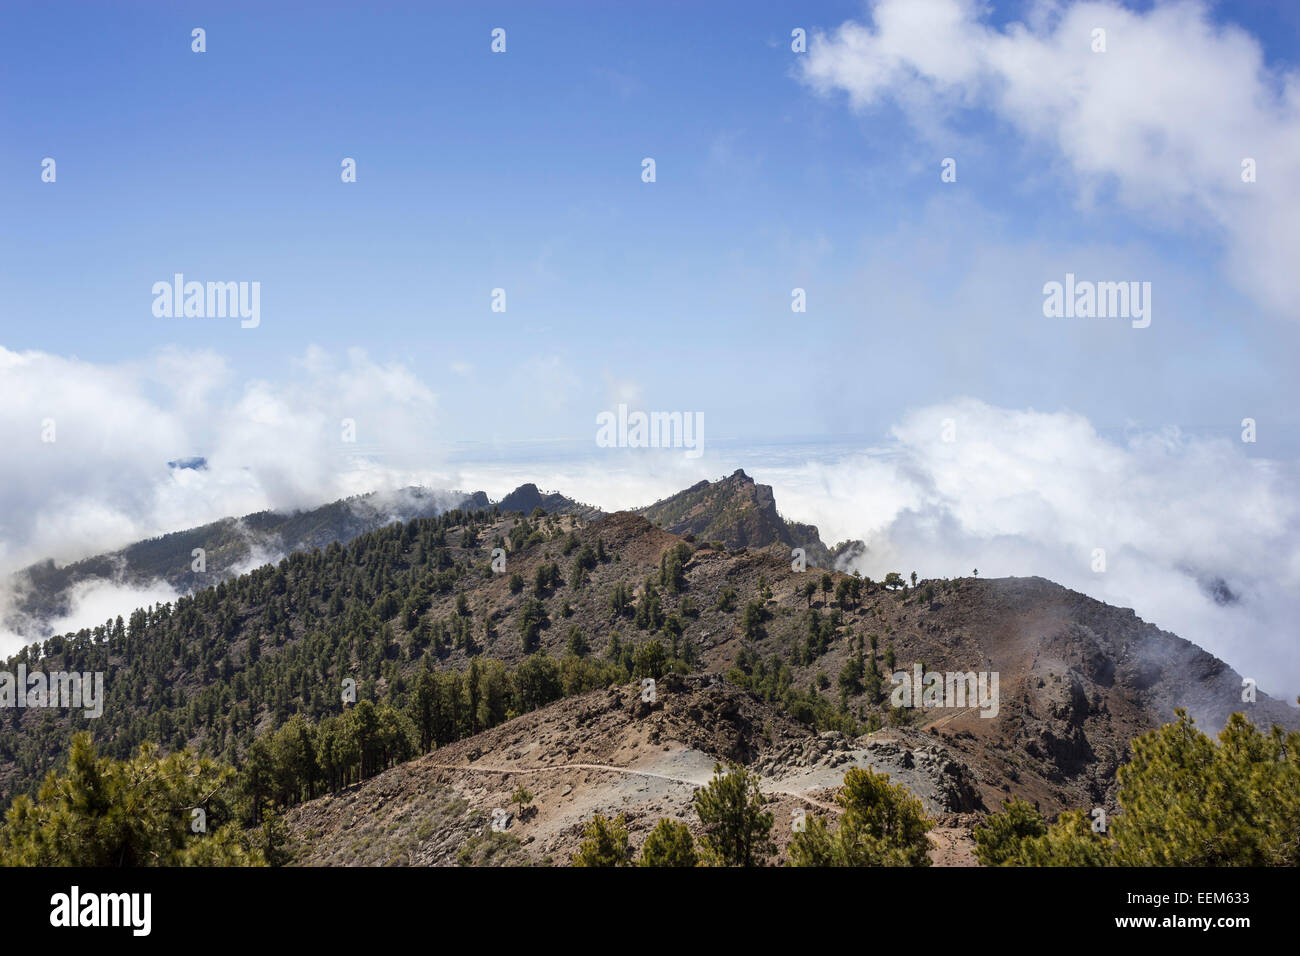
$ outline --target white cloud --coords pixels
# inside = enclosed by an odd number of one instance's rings
[[[1194,439],[1174,430],[1135,433],[1121,443],[1100,436],[1086,419],[1075,414],[1006,410],[968,399],[915,410],[896,426],[889,446],[830,464],[810,464],[752,475],[772,483],[783,513],[818,524],[827,542],[856,536],[869,544],[859,569],[878,579],[891,570],[928,576],[960,576],[978,568],[982,577],[1039,575],[1114,605],[1134,608],[1139,616],[1211,651],[1285,701],[1300,693],[1300,663],[1295,660],[1293,629],[1300,589],[1300,479],[1294,466],[1248,457],[1239,442]],[[1234,604],[1217,604],[1203,585],[1220,577],[1240,599]],[[1095,548],[1106,550],[1106,572],[1092,571]],[[941,440],[947,418],[956,425],[956,441]]]
[[[68,596],[70,607],[68,614],[51,622],[52,633],[61,634],[102,625],[120,615],[126,618],[133,609],[174,601],[180,594],[161,579],[146,585],[127,585],[105,580],[89,580],[75,584]]]
[[[974,0],[880,0],[870,6],[871,25],[850,21],[829,34],[815,33],[800,68],[803,80],[822,93],[846,92],[853,107],[864,111],[888,99],[901,104],[922,132],[939,137],[945,119],[962,109],[985,108],[1028,138],[1053,148],[1065,163],[1082,202],[1109,189],[1130,212],[1163,229],[1208,228],[1222,242],[1226,268],[1235,283],[1262,306],[1291,316],[1300,287],[1300,232],[1293,225],[1300,208],[1300,72],[1270,73],[1258,42],[1239,27],[1215,24],[1202,3],[1163,4],[1139,13],[1110,2],[1065,4],[1042,2],[1032,7],[1028,22],[997,28],[983,22],[987,6]],[[1247,156],[1257,162],[1258,182],[1242,183],[1240,165]],[[1106,30],[1106,52],[1092,52],[1093,29]]]
[[[36,351],[18,353],[0,348],[0,442],[8,453],[0,458],[0,575],[42,558],[64,561],[115,548],[138,539],[264,508],[292,509],[412,480],[426,465],[437,408],[436,395],[401,365],[379,365],[355,349],[341,361],[312,348],[283,381],[252,380],[234,386],[223,361],[209,353],[165,350],[148,361],[105,366]],[[207,457],[205,470],[170,469],[166,462],[195,455]],[[343,442],[342,420],[356,423],[356,443]],[[45,421],[52,420],[54,442],[42,441]]]

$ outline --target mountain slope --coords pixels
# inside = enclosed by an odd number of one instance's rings
[[[316,508],[289,513],[263,512],[219,521],[135,543],[111,553],[94,556],[59,567],[50,560],[15,573],[11,586],[17,598],[4,625],[15,632],[48,638],[55,632],[50,623],[70,613],[78,587],[99,582],[144,587],[161,580],[181,593],[189,593],[297,552],[323,548],[333,543],[345,543],[388,524],[435,516],[449,510],[491,510],[494,504],[484,492],[462,493],[410,487],[393,492],[377,492],[332,502]],[[600,510],[577,503],[557,493],[542,495],[534,484],[524,484],[496,504],[498,510],[531,512],[538,506],[549,512],[597,516]],[[194,550],[204,550],[204,570],[194,571]]]
[[[1243,709],[1239,675],[1209,654],[1135,617],[1040,579],[922,581],[916,589],[888,590],[872,583],[832,601],[843,574],[831,574],[832,592],[805,593],[810,574],[794,572],[784,556],[687,542],[628,512],[587,523],[572,514],[529,520],[476,510],[395,525],[244,575],[163,608],[136,612],[122,628],[100,628],[46,642],[39,659],[26,651],[8,665],[106,672],[107,698],[103,719],[90,721],[55,710],[9,710],[0,740],[0,781],[9,795],[29,789],[64,750],[72,730],[87,726],[109,752],[122,757],[142,740],[192,746],[245,767],[252,742],[297,714],[313,725],[340,713],[339,687],[354,679],[361,699],[389,701],[401,712],[414,713],[416,678],[426,669],[443,674],[478,673],[486,688],[436,755],[510,717],[570,693],[679,669],[724,681],[780,721],[801,725],[807,739],[833,739],[842,762],[863,760],[878,735],[925,735],[961,773],[972,798],[961,807],[992,808],[1008,793],[1039,801],[1046,811],[1113,804],[1115,773],[1133,736],[1170,720],[1174,706],[1188,705],[1210,730],[1238,708],[1257,721],[1296,726],[1295,711],[1265,697]],[[997,671],[1001,681],[997,715],[986,719],[975,708],[891,707],[888,672],[918,663],[937,671]],[[538,697],[534,690],[543,660],[569,685]],[[778,776],[797,767],[805,746],[791,741],[771,770]],[[507,573],[493,574],[489,563],[494,546],[507,550]],[[758,762],[767,751],[758,745],[737,755]],[[396,750],[362,777],[404,758]]]
[[[689,535],[700,541],[719,541],[731,548],[747,547],[762,548],[778,546],[787,553],[796,546],[805,550],[808,563],[819,568],[831,568],[835,557],[822,541],[815,526],[788,521],[778,514],[771,485],[756,484],[741,468],[731,475],[716,482],[702,481],[676,494],[635,511],[655,524],[677,535]],[[836,555],[847,546],[841,544]]]
[[[661,817],[680,819],[701,834],[691,801],[719,762],[736,761],[761,768],[779,856],[790,839],[792,814],[835,815],[832,790],[853,762],[868,763],[919,794],[929,811],[940,818],[940,844],[970,842],[961,832],[976,804],[961,767],[950,759],[942,745],[913,732],[878,731],[857,761],[848,741],[833,734],[818,735],[780,711],[718,680],[670,678],[660,682],[654,703],[643,701],[639,686],[598,690],[545,707],[383,773],[354,788],[301,805],[285,815],[299,865],[448,865],[463,862],[506,864],[567,864],[593,814],[624,815],[635,848]],[[535,797],[527,813],[519,813],[510,796],[522,785]],[[504,829],[494,834],[490,826],[494,813],[507,812]],[[962,853],[936,853],[938,863],[964,858]]]
[[[469,494],[416,487],[358,496],[291,513],[265,512],[230,518],[134,543],[114,552],[88,557],[62,566],[48,560],[14,573],[8,587],[14,598],[0,625],[13,632],[41,639],[55,634],[53,623],[71,613],[80,588],[98,583],[144,588],[161,581],[184,595],[295,553],[349,541],[392,522],[435,516],[451,509],[532,513],[539,508],[548,514],[566,514],[592,521],[604,512],[556,492],[542,493],[534,483],[525,483],[495,503],[482,491]],[[705,535],[730,547],[805,547],[810,563],[825,568],[851,543],[842,544],[832,556],[819,539],[816,527],[787,521],[777,516],[770,486],[757,485],[741,471],[718,483],[705,482],[640,511],[659,523],[689,504],[690,519],[670,526],[675,533]],[[195,550],[204,551],[203,570],[195,571]]]

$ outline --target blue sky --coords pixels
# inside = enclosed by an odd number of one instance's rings
[[[650,408],[703,410],[719,438],[883,434],[908,406],[970,394],[1002,406],[1079,410],[1104,429],[1166,425],[1233,432],[1243,414],[1270,419],[1269,438],[1293,450],[1295,323],[1277,321],[1223,276],[1215,230],[1168,225],[1101,202],[1086,210],[1053,148],[1020,135],[993,111],[978,106],[953,117],[947,141],[922,135],[905,105],[886,102],[862,112],[800,80],[789,29],[826,30],[867,15],[862,4],[597,4],[383,5],[362,11],[334,4],[82,4],[74,15],[47,4],[9,4],[4,17],[5,98],[0,158],[5,210],[0,344],[114,364],[165,346],[213,350],[240,379],[278,376],[311,344],[335,354],[360,345],[376,363],[403,362],[438,394],[438,439],[586,437],[596,411],[611,406],[621,388]],[[1040,314],[1041,284],[1094,261],[1156,280],[1156,321],[1142,334],[1119,327],[1063,328]],[[154,319],[149,287],[179,271],[196,280],[260,280],[264,321],[256,331],[218,320]],[[1248,27],[1275,68],[1295,67],[1295,7],[1245,3],[1217,8],[1212,17]],[[1025,15],[1024,4],[997,4],[984,22],[996,28]],[[1020,266],[1025,247],[1057,255],[1059,268]],[[940,184],[938,161],[957,155],[959,182]],[[809,313],[790,313],[790,288],[808,289]],[[358,183],[340,183],[342,157],[358,160]],[[40,159],[57,159],[58,183],[40,182]],[[191,27],[207,29],[207,53],[190,52]],[[492,288],[507,289],[507,314],[488,310]],[[489,31],[507,29],[507,53],[491,54]],[[656,158],[658,182],[640,182],[642,157]]]

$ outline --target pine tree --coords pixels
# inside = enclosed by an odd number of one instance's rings
[[[699,862],[691,832],[685,824],[663,817],[647,837],[642,847],[639,865],[643,867],[695,867]]]
[[[925,816],[921,802],[903,786],[889,783],[888,775],[875,773],[869,768],[852,768],[845,775],[843,787],[836,797],[836,803],[844,810],[833,833],[819,818],[810,822],[807,830],[795,834],[791,847],[792,865],[845,866],[929,866],[929,841],[926,835],[933,823]]]
[[[571,865],[579,867],[606,867],[630,865],[629,837],[622,814],[612,821],[597,813],[584,829],[584,839],[571,859]]]
[[[974,829],[973,834],[976,845],[975,854],[981,864],[987,866],[998,866],[1017,862],[1021,843],[1028,838],[1044,836],[1047,832],[1047,826],[1038,810],[1026,802],[1018,799],[1008,799],[1003,804],[1001,812],[990,815],[984,823]]]
[[[695,808],[705,830],[701,840],[702,856],[710,866],[761,866],[766,857],[776,851],[770,837],[774,817],[763,809],[767,801],[759,789],[758,778],[743,767],[735,764],[726,769],[715,764],[713,780],[694,795]]]
[[[0,866],[73,866],[94,867],[216,865],[230,866],[265,865],[263,853],[249,846],[235,818],[233,769],[183,751],[160,759],[153,744],[143,744],[135,757],[122,761],[99,757],[88,732],[73,737],[67,770],[61,774],[50,771],[34,802],[23,794],[15,799],[0,830]]]
[[[1046,830],[1032,809],[1012,802],[975,831],[981,862],[1006,865],[1237,866],[1300,866],[1300,732],[1274,727],[1267,735],[1250,724],[1241,713],[1232,714],[1216,742],[1196,729],[1186,710],[1178,709],[1177,719],[1132,741],[1133,758],[1118,771],[1120,813],[1104,828],[1082,811],[1066,811]]]

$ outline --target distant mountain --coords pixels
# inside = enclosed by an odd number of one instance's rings
[[[491,510],[494,504],[485,492],[463,493],[410,487],[396,491],[366,494],[287,514],[268,511],[229,518],[135,543],[114,552],[94,556],[61,566],[49,561],[33,565],[14,575],[15,604],[4,626],[35,639],[53,635],[52,623],[70,613],[77,586],[99,582],[144,587],[161,580],[182,593],[189,593],[296,553],[345,543],[388,524],[436,516],[449,510]],[[600,511],[555,493],[543,494],[531,483],[520,486],[495,506],[503,513],[518,511],[530,513],[538,506],[548,512],[597,517]],[[168,463],[181,468],[202,467],[202,459],[187,459]],[[203,571],[194,571],[196,549],[203,550]]]
[[[504,497],[497,505],[502,513],[519,511],[526,515],[531,515],[535,509],[540,508],[548,514],[567,514],[590,518],[599,517],[602,513],[599,508],[579,503],[557,492],[542,493],[535,484],[525,483]]]
[[[144,588],[161,580],[181,593],[190,593],[295,553],[345,543],[390,523],[436,516],[449,510],[519,512],[530,516],[538,507],[548,514],[594,520],[604,515],[600,509],[555,492],[542,492],[535,483],[524,483],[495,504],[484,491],[467,493],[410,487],[398,491],[370,493],[287,514],[268,511],[218,521],[132,544],[114,552],[94,556],[61,566],[49,560],[17,572],[11,585],[16,598],[4,626],[33,640],[52,636],[55,622],[71,613],[77,586],[100,582]],[[777,512],[771,486],[756,484],[742,469],[717,482],[704,481],[636,512],[669,531],[728,546],[788,551],[802,546],[810,566],[828,569],[839,566],[844,555],[856,555],[866,547],[860,542],[845,542],[829,550],[814,526],[786,520]],[[202,458],[171,461],[172,467],[203,468]],[[194,571],[196,549],[203,549],[203,571]]]
[[[729,548],[804,548],[809,565],[827,569],[835,567],[837,558],[847,552],[858,553],[866,547],[860,542],[843,542],[832,551],[822,542],[817,526],[785,520],[777,511],[772,486],[756,483],[741,468],[730,476],[715,482],[702,481],[685,490],[634,512],[673,534],[694,536],[697,540],[721,542]]]
[[[15,575],[16,615],[7,624],[22,633],[49,636],[48,622],[68,614],[76,585],[97,581],[143,586],[162,580],[182,593],[202,588],[295,552],[323,548],[334,542],[347,542],[364,533],[394,522],[432,516],[465,504],[472,496],[412,487],[395,492],[375,493],[336,501],[317,508],[286,514],[264,511],[237,518],[225,518],[209,524],[137,542],[115,552],[94,556],[59,567],[52,560],[28,567]],[[202,549],[205,571],[194,571],[195,549]]]

